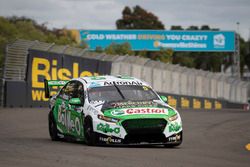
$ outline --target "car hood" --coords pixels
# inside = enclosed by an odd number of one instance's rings
[[[112,102],[104,103],[101,109],[104,115],[105,116],[122,119],[127,119],[146,118],[167,118],[172,116],[176,114],[175,110],[160,101],[156,100],[158,101],[126,101]]]

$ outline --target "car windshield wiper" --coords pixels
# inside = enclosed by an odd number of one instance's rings
[[[115,81],[113,83],[115,87],[119,93],[121,95],[122,99],[126,99],[125,98],[121,91],[116,84]]]

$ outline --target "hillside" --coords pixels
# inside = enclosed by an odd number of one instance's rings
[[[71,33],[70,33],[66,31],[57,29],[49,30],[46,26],[46,24],[39,24],[35,21],[31,19],[23,17],[17,17],[15,16],[7,18],[0,16],[0,68],[2,67],[4,59],[4,51],[7,44],[19,38],[23,39],[32,40],[38,40],[44,42],[54,43],[63,45],[67,44],[69,45],[76,46],[77,42],[73,40]]]

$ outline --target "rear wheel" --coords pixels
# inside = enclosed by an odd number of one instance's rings
[[[52,141],[58,141],[60,139],[58,135],[58,132],[56,123],[54,118],[53,113],[51,110],[48,116],[49,129],[49,133]]]
[[[88,118],[86,120],[85,118],[84,125],[84,133],[85,143],[88,145],[92,146],[96,144],[95,134],[93,130],[93,128],[92,119]]]

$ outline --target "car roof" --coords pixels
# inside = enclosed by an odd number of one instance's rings
[[[100,86],[109,86],[114,84],[115,83],[117,85],[140,85],[147,86],[151,87],[148,84],[141,80],[133,77],[127,76],[117,75],[119,76],[103,75],[102,76],[98,76],[84,77],[80,77],[80,79],[84,81],[87,85],[87,87]]]

